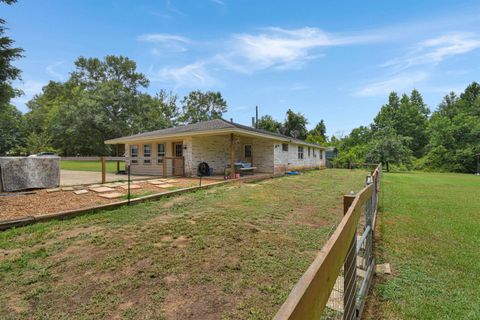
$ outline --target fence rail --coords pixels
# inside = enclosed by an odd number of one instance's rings
[[[373,236],[378,208],[378,196],[380,191],[381,165],[377,165],[366,180],[366,186],[355,195],[348,195],[344,197],[344,217],[312,263],[291,291],[288,297],[275,316],[274,320],[299,319],[359,319],[362,313],[371,281],[374,272],[375,262],[373,251]]]

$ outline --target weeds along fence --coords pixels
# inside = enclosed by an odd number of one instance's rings
[[[378,208],[378,204],[382,171],[381,165],[377,165],[367,177],[365,187],[357,194],[344,196],[344,216],[332,235],[290,293],[288,297],[275,316],[274,320],[299,319],[360,319],[365,303],[368,291],[375,270],[375,258],[373,252],[373,236]]]

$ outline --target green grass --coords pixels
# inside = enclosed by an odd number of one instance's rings
[[[480,177],[462,174],[420,173],[393,173],[384,175],[383,192],[382,196],[384,212],[379,226],[381,240],[376,250],[381,260],[391,263],[395,274],[379,281],[376,287],[378,304],[372,312],[377,313],[371,318],[400,319],[480,319]]]
[[[99,319],[103,318],[182,319],[271,319],[286,298],[291,289],[311,263],[342,216],[342,195],[352,190],[360,190],[363,184],[365,172],[331,169],[248,184],[231,184],[113,210],[80,216],[70,220],[41,223],[0,233],[0,319]]]
[[[88,171],[101,172],[102,168],[101,161],[61,161],[61,170],[71,170]],[[117,170],[117,161],[106,161],[106,171],[108,172],[115,173]],[[125,162],[121,161],[120,164],[120,170],[125,170]]]

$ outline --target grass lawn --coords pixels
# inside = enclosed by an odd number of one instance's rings
[[[462,174],[413,173],[392,173],[384,175],[383,192],[383,204],[384,212],[381,217],[379,234],[381,242],[377,244],[377,253],[380,259],[392,263],[393,275],[379,280],[376,286],[376,301],[369,307],[373,319],[480,319],[480,177]]]
[[[0,318],[30,319],[34,318],[65,319],[135,318],[148,319],[270,319],[284,301],[292,287],[307,268],[342,217],[342,195],[352,190],[361,190],[366,172],[331,169],[247,184],[232,184],[137,205],[78,217],[70,220],[42,223],[0,233]]]
[[[101,161],[61,161],[61,170],[69,170],[90,171],[101,172],[102,168]],[[106,161],[106,171],[109,172],[116,173],[117,167],[116,161]],[[125,162],[121,161],[120,164],[120,170],[125,170]]]

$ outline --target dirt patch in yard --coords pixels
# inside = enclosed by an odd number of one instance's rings
[[[21,195],[18,192],[16,196],[0,196],[0,221],[21,217],[54,213],[70,210],[85,208],[126,200],[127,191],[119,185],[110,187],[115,190],[113,191],[123,194],[123,198],[108,199],[100,197],[98,193],[90,190],[87,194],[77,195],[72,191],[67,191],[47,192],[47,190],[34,190],[35,194]],[[175,186],[167,189],[160,188],[147,182],[135,182],[136,186],[137,184],[142,188],[131,190],[132,198],[152,194],[165,193],[169,191],[181,188],[198,186],[198,179],[188,178],[175,178],[176,181],[169,183]],[[206,185],[217,181],[214,180],[202,179],[202,184]],[[172,198],[171,206],[182,201]],[[90,189],[88,185],[82,189]],[[80,186],[75,188],[79,190]]]

